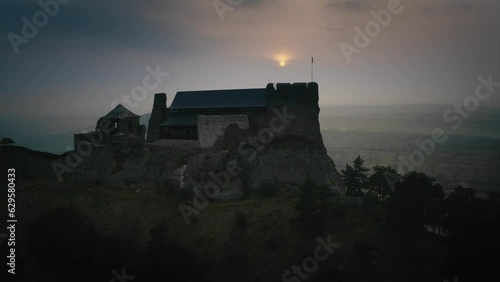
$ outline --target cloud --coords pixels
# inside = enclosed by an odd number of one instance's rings
[[[490,42],[498,32],[498,7],[485,9],[483,3],[471,5],[457,1],[457,8],[450,14],[451,2],[431,0],[403,2],[405,9],[388,28],[382,30],[381,35],[348,66],[338,46],[341,41],[352,42],[355,35],[353,26],[364,26],[371,18],[370,9],[384,9],[390,0],[351,1],[341,0],[245,0],[231,11],[225,12],[225,20],[221,22],[212,4],[213,0],[149,0],[146,5],[143,1],[110,0],[106,1],[91,0],[81,1],[73,0],[61,10],[37,36],[15,56],[10,45],[1,50],[0,72],[5,73],[0,79],[4,91],[0,95],[7,96],[0,108],[6,111],[29,97],[33,109],[42,111],[41,115],[54,111],[50,105],[64,105],[69,109],[80,107],[91,110],[95,101],[113,100],[121,93],[127,93],[142,76],[144,66],[159,63],[172,74],[171,85],[161,90],[170,93],[184,89],[243,87],[265,84],[269,79],[287,81],[307,78],[311,53],[316,59],[318,81],[325,91],[340,95],[323,96],[321,101],[336,102],[340,100],[365,102],[383,92],[387,100],[380,99],[380,103],[400,99],[403,94],[419,102],[448,101],[434,92],[455,92],[448,86],[457,84],[457,88],[469,89],[453,78],[476,77],[478,73],[489,72]],[[0,28],[5,34],[10,31],[21,32],[21,16],[31,17],[38,9],[37,0],[2,1],[0,9]],[[289,67],[277,69],[274,57],[283,52],[291,57]],[[420,7],[430,12],[443,13],[433,17],[422,15]],[[417,75],[423,77],[418,84],[411,81]],[[4,35],[2,46],[10,44]],[[422,98],[421,92],[429,93],[429,98]],[[399,77],[399,81],[393,83],[392,75]]]
[[[238,7],[256,7],[261,6],[266,4],[269,0],[238,0],[242,2],[241,3]],[[237,2],[236,0],[235,2]]]
[[[474,9],[478,7],[477,4],[469,2],[463,2],[459,1],[458,3],[454,3],[455,7],[459,9],[466,10]]]
[[[194,18],[198,16],[191,11],[189,1],[173,0],[165,1],[155,0],[149,1],[147,6],[137,1],[127,1],[125,6],[124,1],[114,0],[104,1],[88,0],[83,2],[77,1],[71,1],[65,5],[61,5],[58,14],[51,18],[46,26],[40,29],[36,37],[30,40],[28,46],[21,46],[21,50],[25,47],[40,50],[50,46],[68,43],[82,42],[91,49],[100,48],[132,49],[155,52],[195,52],[200,50],[201,46],[195,43],[199,40],[197,33],[192,31],[188,25],[182,24],[185,20],[179,18],[191,14]],[[21,1],[20,3],[8,1],[2,4],[0,23],[2,34],[13,32],[22,36],[23,16],[31,20],[34,13],[42,9],[35,1]],[[10,56],[14,56],[8,40],[2,40],[0,50]],[[150,17],[154,9],[162,20]]]
[[[330,0],[328,4],[327,2],[327,7],[335,8],[340,9],[351,11],[357,11],[366,10],[370,8],[370,6],[367,2],[359,0]]]
[[[467,2],[459,0],[450,0],[450,3],[426,3],[418,5],[417,4],[417,8],[420,14],[425,15],[434,16],[437,14],[441,14],[453,12],[466,12],[474,10],[480,8],[480,7],[477,3]]]

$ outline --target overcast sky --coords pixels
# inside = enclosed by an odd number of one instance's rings
[[[17,55],[7,34],[23,35],[23,16],[33,23],[33,15],[42,9],[36,0],[1,0],[0,17],[2,36],[0,43],[0,74],[1,91],[0,118],[28,124],[33,128],[79,127],[94,123],[96,118],[107,113],[114,101],[141,84],[149,66],[170,74],[162,83],[148,93],[148,98],[132,108],[133,113],[142,114],[150,112],[153,93],[166,92],[170,103],[176,91],[189,90],[265,87],[268,82],[310,82],[311,55],[314,56],[315,80],[320,84],[320,106],[346,104],[400,104],[417,103],[452,104],[475,92],[478,75],[491,75],[500,81],[500,0],[401,0],[401,10],[359,54],[353,54],[349,64],[339,46],[343,42],[354,45],[355,27],[363,28],[373,18],[369,11],[386,9],[390,0],[220,0],[239,5],[224,13],[222,21],[211,0],[73,0],[59,7],[59,11],[25,44],[20,44]],[[487,106],[500,107],[500,90],[487,101]]]

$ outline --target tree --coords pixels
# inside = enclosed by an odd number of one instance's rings
[[[314,183],[308,178],[301,187],[301,194],[295,208],[299,213],[305,225],[304,230],[314,230],[315,227],[319,229],[314,231],[322,233],[324,223],[327,218],[327,214],[329,211],[332,204],[332,200],[335,194],[330,187],[322,185],[318,185]]]
[[[453,192],[449,193],[446,198],[446,210],[447,216],[444,224],[447,229],[451,231],[463,229],[463,225],[469,221],[473,221],[477,216],[476,211],[478,210],[480,203],[476,198],[477,190],[470,188],[466,188],[460,185],[454,189]]]
[[[308,178],[301,187],[301,194],[297,203],[296,208],[304,218],[308,218],[316,215],[324,214],[330,205],[334,195],[334,193],[329,187],[325,186],[319,186],[314,183]]]
[[[341,178],[343,181],[346,187],[346,195],[349,196],[353,196],[353,194],[359,194],[357,193],[362,191],[358,190],[358,186],[359,187],[355,172],[354,171],[353,167],[348,164],[346,164],[346,168],[345,170],[341,170]]]
[[[444,212],[442,208],[443,207],[444,193],[440,184],[434,183],[435,180],[422,173],[410,172],[403,177],[401,182],[396,183],[393,195],[388,202],[387,206],[389,213],[389,218],[393,226],[408,231],[422,228],[425,225],[430,225],[434,227],[440,225],[442,216]]]
[[[352,167],[346,163],[346,169],[341,171],[341,177],[344,182],[346,186],[346,195],[349,196],[358,196],[358,197],[363,195],[362,189],[367,187],[368,181],[368,177],[367,173],[370,169],[365,168],[363,164],[364,164],[364,160],[361,159],[359,155],[354,161],[354,166]]]
[[[377,199],[377,201],[382,202],[388,198],[392,193],[394,188],[394,184],[400,180],[401,176],[397,172],[397,171],[390,166],[376,166],[373,168],[374,172],[369,178],[368,181],[369,182],[368,187],[369,192],[374,195]]]
[[[448,230],[449,234],[446,238],[448,245],[449,252],[447,261],[444,268],[448,275],[457,275],[461,281],[497,281],[500,276],[500,270],[498,267],[498,255],[500,252],[500,220],[500,207],[496,193],[489,193],[488,198],[481,197],[481,198],[476,197],[476,190],[459,186],[446,197],[446,206],[447,210],[446,215],[445,226]]]

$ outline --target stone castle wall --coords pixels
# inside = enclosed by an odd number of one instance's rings
[[[152,111],[150,119],[148,124],[147,135],[147,141],[152,142],[160,139],[161,134],[160,133],[160,127],[159,125],[163,119],[165,114],[166,110],[167,97],[165,93],[155,94],[154,102]]]
[[[139,118],[129,118],[121,120],[118,123],[118,131],[123,134],[134,134],[139,132],[140,130],[140,123]]]
[[[159,139],[161,140],[154,141],[153,144],[162,146],[180,148],[196,148],[200,147],[200,143],[196,140],[183,140],[163,139]]]
[[[249,122],[248,115],[243,115],[214,115],[198,116],[198,136],[200,147],[204,148],[208,148],[214,146],[218,138],[223,135],[224,131],[229,125],[234,124],[238,125],[242,129],[249,129],[250,125]]]
[[[317,83],[312,82],[310,83],[297,83],[291,84],[285,83],[281,83],[274,85],[270,83],[267,87],[267,111],[268,121],[274,117],[279,116],[277,112],[283,115],[287,114],[294,117],[289,119],[289,123],[284,131],[279,134],[282,136],[297,136],[306,138],[308,140],[323,146],[323,141],[320,130],[319,117],[319,92]]]

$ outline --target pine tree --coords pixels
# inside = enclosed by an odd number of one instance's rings
[[[368,179],[369,184],[368,187],[369,192],[376,197],[377,197],[377,201],[381,202],[385,200],[392,192],[394,188],[394,184],[402,177],[396,173],[398,172],[390,166],[376,166],[373,168],[374,172]]]
[[[354,161],[354,165],[353,167],[347,164],[345,170],[341,170],[341,177],[344,182],[346,186],[346,196],[363,196],[363,192],[362,189],[367,187],[368,181],[368,177],[367,173],[370,169],[365,168],[363,164],[364,164],[364,160],[361,159],[359,155]]]

